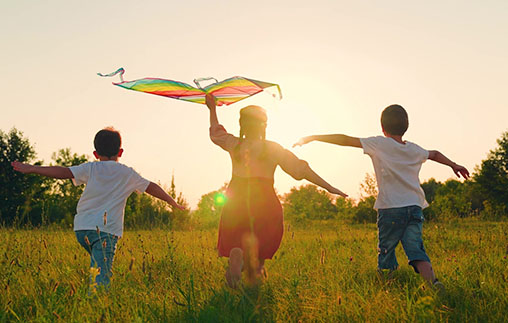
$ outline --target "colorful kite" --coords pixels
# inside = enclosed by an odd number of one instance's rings
[[[205,78],[195,79],[194,82],[197,86],[197,88],[185,83],[181,82],[157,78],[147,78],[131,81],[123,81],[123,75],[125,71],[122,67],[110,74],[105,74],[98,73],[99,76],[110,77],[120,74],[121,82],[112,84],[128,89],[172,98],[196,103],[205,104],[205,95],[208,93],[212,94],[217,100],[217,105],[229,105],[236,102],[263,91],[264,89],[272,87],[277,87],[280,99],[282,96],[279,85],[250,79],[237,76],[219,82],[214,78]],[[203,88],[200,86],[200,82],[214,80],[215,82]]]

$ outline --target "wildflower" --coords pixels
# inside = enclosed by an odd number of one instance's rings
[[[105,248],[106,248],[107,244],[106,240],[104,240],[102,244],[102,247]]]
[[[93,283],[91,284],[91,288],[94,292],[96,291],[95,288],[97,284],[96,283],[96,278],[100,273],[100,268],[90,267],[90,270],[91,280]]]
[[[108,225],[107,224],[107,211],[105,211],[103,216],[104,226]]]
[[[88,236],[84,236],[86,237],[84,239],[86,244],[89,245],[90,245],[90,240],[89,242]]]
[[[100,236],[100,228],[99,230],[98,226],[96,226],[96,231],[99,236]]]
[[[326,249],[322,249],[321,252],[320,264],[323,265],[324,265],[325,260],[326,256]]]
[[[353,257],[351,256],[349,259],[350,263],[351,262],[353,261]]]

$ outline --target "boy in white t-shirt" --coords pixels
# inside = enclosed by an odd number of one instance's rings
[[[371,157],[375,171],[379,192],[374,207],[378,212],[378,270],[384,269],[395,270],[398,266],[395,254],[395,248],[401,241],[411,266],[429,283],[441,288],[442,284],[437,281],[429,259],[424,248],[422,238],[422,228],[423,216],[422,209],[428,206],[424,193],[419,181],[419,172],[423,163],[428,159],[451,167],[455,174],[460,177],[469,178],[469,173],[466,168],[453,162],[438,151],[434,150],[428,151],[413,143],[401,139],[408,127],[408,114],[401,105],[390,105],[381,114],[381,124],[384,136],[361,138],[350,137],[342,134],[308,136],[301,139],[295,145],[301,145],[314,141],[320,141],[345,146],[363,148],[364,153]]]
[[[100,286],[108,287],[112,273],[112,266],[118,238],[123,235],[124,211],[127,198],[135,191],[139,193],[145,192],[168,203],[173,207],[185,209],[180,205],[158,185],[143,178],[133,169],[118,162],[123,152],[120,133],[112,128],[105,128],[97,133],[94,140],[94,156],[100,161],[96,162],[89,162],[76,166],[67,167],[55,166],[38,166],[16,162],[11,162],[14,170],[28,174],[36,174],[59,179],[71,179],[75,185],[87,184],[77,206],[77,213],[74,219],[74,229],[78,241],[87,251],[91,257],[91,267],[97,267],[99,272],[95,275],[95,283]]]

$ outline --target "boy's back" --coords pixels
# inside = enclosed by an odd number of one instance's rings
[[[428,204],[425,199],[424,192],[420,185],[419,178],[419,174],[422,164],[428,159],[429,155],[428,151],[415,144],[410,142],[400,143],[390,137],[376,136],[377,137],[361,138],[360,140],[364,153],[370,156],[374,167],[379,190],[378,196],[374,207],[375,209],[401,207],[415,205],[425,208]]]
[[[78,204],[74,224],[74,229],[78,242],[90,255],[91,267],[97,267],[99,274],[92,276],[96,284],[108,287],[112,273],[111,269],[116,249],[117,242],[123,231],[124,210],[127,198],[133,191],[145,192],[168,203],[174,207],[184,210],[184,207],[180,205],[158,185],[143,178],[131,168],[117,162],[123,152],[120,133],[112,128],[106,128],[99,131],[94,138],[94,146],[96,150],[92,153],[100,162],[90,162],[75,166],[68,167],[54,166],[42,166],[26,164],[15,161],[11,163],[16,171],[29,174],[38,174],[52,178],[65,179],[72,179],[75,185],[87,184]]]
[[[74,219],[74,230],[94,230],[98,227],[100,231],[109,233],[118,236],[122,236],[123,230],[123,220],[126,201],[130,194],[136,191],[140,193],[145,192],[150,182],[146,179],[142,177],[133,169],[116,161],[100,161],[96,162],[90,162],[75,166],[69,167],[74,176],[72,180],[75,185],[87,184],[77,206],[77,213]],[[105,213],[108,218],[103,218]]]
[[[379,192],[374,208],[378,210],[378,269],[396,269],[398,265],[395,254],[396,245],[401,241],[408,258],[409,264],[429,283],[437,287],[442,287],[435,277],[431,264],[423,245],[422,235],[423,209],[427,204],[423,190],[420,185],[418,176],[422,163],[429,159],[451,167],[457,176],[462,175],[466,180],[469,176],[467,169],[453,162],[438,151],[428,151],[410,142],[404,141],[402,137],[408,128],[409,122],[407,113],[404,108],[399,105],[391,105],[384,109],[381,115],[381,124],[384,136],[361,138],[352,137],[340,134],[328,135],[315,135],[302,138],[294,145],[301,145],[314,141],[320,141],[345,146],[363,148],[365,154],[369,155],[373,161]]]

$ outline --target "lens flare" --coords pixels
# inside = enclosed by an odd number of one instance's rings
[[[214,198],[215,204],[221,206],[219,205],[224,205],[224,204],[226,201],[226,197],[222,192],[221,194],[220,192],[216,194]]]

